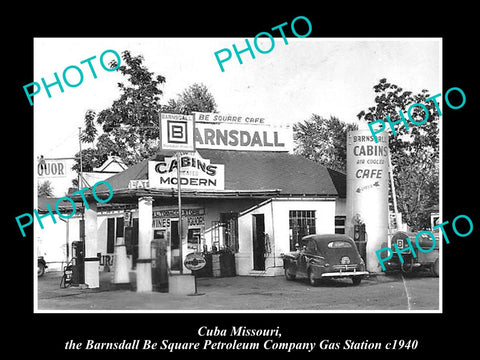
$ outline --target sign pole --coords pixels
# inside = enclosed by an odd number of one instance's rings
[[[177,163],[177,181],[178,203],[178,209],[179,219],[178,223],[179,245],[180,268],[180,274],[183,274],[183,236],[182,215],[181,192],[180,169],[180,161],[181,157],[179,152],[176,153]]]

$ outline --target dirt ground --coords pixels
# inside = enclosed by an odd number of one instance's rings
[[[111,284],[112,273],[100,273],[100,289],[84,289],[76,287],[60,288],[61,272],[48,272],[38,280],[38,310],[65,310],[69,311],[84,310],[135,310],[148,311],[153,310],[193,311],[197,310],[214,311],[236,311],[253,310],[264,311],[279,310],[298,311],[310,310],[314,311],[411,310],[439,310],[439,279],[424,273],[405,278],[401,274],[373,276],[363,280],[359,286],[353,286],[349,279],[332,280],[326,281],[317,287],[310,286],[305,280],[287,281],[283,276],[273,277],[258,277],[242,276],[219,278],[197,278],[197,295],[176,295],[158,292],[138,293],[129,289],[114,289]]]

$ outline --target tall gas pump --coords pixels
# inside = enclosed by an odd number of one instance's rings
[[[71,286],[77,286],[80,284],[84,284],[84,256],[85,258],[84,251],[84,241],[73,241],[72,244],[72,277]]]

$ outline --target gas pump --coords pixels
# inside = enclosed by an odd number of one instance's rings
[[[73,241],[72,244],[72,276],[71,285],[75,286],[84,283],[84,241]]]
[[[152,275],[152,290],[160,292],[168,292],[168,275],[167,252],[167,241],[164,230],[154,230],[154,238],[151,243],[151,257],[152,261],[151,265],[152,267],[151,271]]]
[[[354,225],[354,240],[360,255],[365,262],[366,260],[366,227],[364,223],[358,223]]]

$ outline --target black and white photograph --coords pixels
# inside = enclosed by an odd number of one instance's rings
[[[17,115],[8,120],[13,140],[6,153],[10,200],[7,205],[8,244],[17,243],[3,255],[10,263],[6,277],[16,285],[4,291],[19,308],[10,346],[24,352],[30,347],[47,356],[115,356],[123,352],[132,356],[272,355],[307,356],[426,356],[437,350],[472,347],[473,334],[460,326],[460,319],[474,321],[471,307],[474,289],[478,211],[475,206],[475,117],[472,113],[478,92],[466,50],[470,32],[429,14],[378,11],[384,18],[357,14],[353,23],[340,13],[331,26],[333,13],[310,9],[218,14],[166,12],[141,15],[140,7],[108,19],[93,13],[83,19],[72,13],[71,23],[62,30],[47,22],[17,41],[22,54],[11,71]],[[85,24],[84,32],[72,25]]]
[[[440,164],[441,108],[446,106],[441,95],[442,41],[438,38],[308,38],[312,24],[307,17],[297,17],[286,39],[265,33],[253,40],[237,38],[172,39],[168,38],[39,38],[34,40],[35,83],[31,87],[34,109],[38,217],[33,222],[38,261],[37,294],[38,311],[391,311],[441,311],[441,274],[440,207]],[[383,129],[369,128],[368,123],[379,118]],[[196,53],[194,63],[187,54]],[[407,236],[414,245],[408,249]]]

